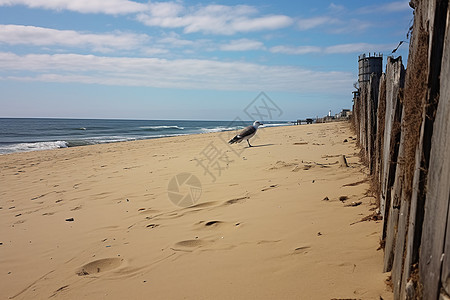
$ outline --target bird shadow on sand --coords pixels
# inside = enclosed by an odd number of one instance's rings
[[[247,146],[246,148],[254,148],[261,147],[272,146],[276,144],[263,144],[261,145],[253,145],[250,147]]]

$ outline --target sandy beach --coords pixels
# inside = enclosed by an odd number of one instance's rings
[[[224,142],[233,132],[204,134],[4,155],[0,157],[0,299],[381,299],[392,299],[392,294],[385,282],[389,274],[382,272],[383,251],[379,249],[382,222],[373,220],[360,221],[375,211],[375,198],[370,196],[367,171],[359,159],[354,135],[348,122],[267,128],[261,128],[252,143],[256,147],[248,148],[246,142],[230,146]],[[176,176],[184,173],[199,179],[202,188],[192,190],[183,184],[177,194],[193,196],[194,206],[184,207],[175,205],[177,191],[168,183]],[[338,162],[341,155],[347,156],[348,168]]]

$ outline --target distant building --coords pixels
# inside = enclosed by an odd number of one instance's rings
[[[349,109],[344,109],[339,113],[339,117],[337,118],[348,118],[351,114],[351,110]]]

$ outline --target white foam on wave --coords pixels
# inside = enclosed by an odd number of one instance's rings
[[[262,128],[265,127],[272,127],[287,126],[294,125],[291,123],[275,123],[273,124],[265,124],[261,126]]]
[[[241,126],[230,127],[226,127],[220,126],[219,127],[211,128],[201,128],[202,133],[208,133],[219,132],[235,130],[245,128]]]
[[[53,141],[51,142],[45,142],[25,143],[21,143],[2,146],[0,146],[0,154],[5,154],[17,152],[28,152],[33,151],[46,150],[62,148],[66,148],[68,147],[67,142],[63,141]]]
[[[185,128],[175,125],[162,125],[158,126],[142,126],[138,128],[145,129],[155,130],[168,129],[177,129],[182,130]]]
[[[93,144],[105,143],[116,142],[127,141],[131,141],[136,140],[136,137],[124,136],[120,136],[114,135],[116,136],[111,135],[113,136],[101,136],[87,137],[80,139],[85,141],[90,142]]]
[[[181,136],[185,136],[190,134],[161,134],[159,135],[154,135],[142,137],[139,138],[139,140],[151,139],[156,138],[172,137]]]

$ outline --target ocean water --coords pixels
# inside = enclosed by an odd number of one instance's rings
[[[145,120],[67,119],[33,118],[0,118],[0,154],[72,147],[96,144],[157,138],[184,135],[236,130],[252,124],[252,122],[212,121],[170,120]],[[282,126],[291,125],[291,123],[280,121],[266,122],[264,126]]]

